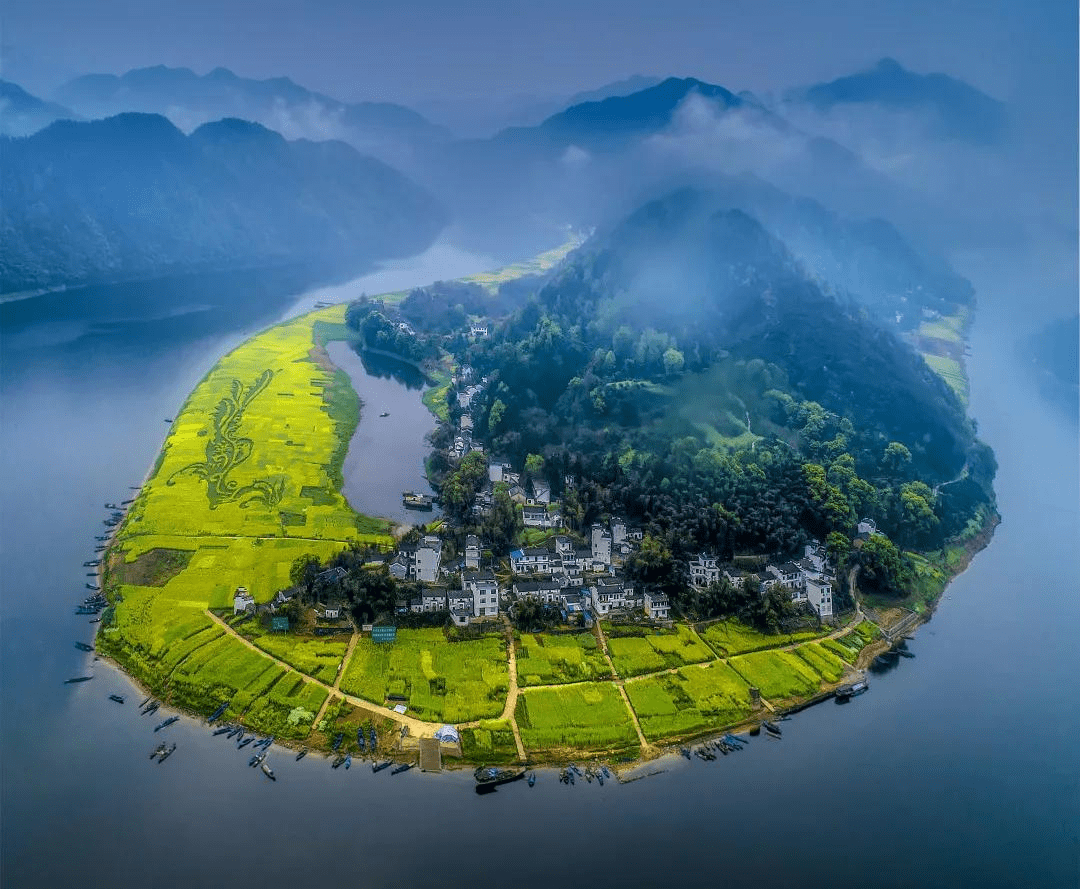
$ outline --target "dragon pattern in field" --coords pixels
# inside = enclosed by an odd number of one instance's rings
[[[166,484],[172,485],[179,476],[190,474],[206,480],[209,505],[212,510],[224,503],[238,502],[242,509],[258,502],[271,509],[281,501],[285,480],[270,481],[257,479],[243,486],[229,476],[232,470],[250,458],[254,444],[252,440],[238,435],[245,408],[267,387],[274,375],[272,370],[266,369],[247,390],[239,380],[233,380],[229,394],[218,402],[211,420],[212,432],[205,450],[206,461],[189,464],[171,475]]]

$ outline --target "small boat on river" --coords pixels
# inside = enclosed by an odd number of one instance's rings
[[[351,767],[352,759],[351,754],[347,754],[343,764],[345,769],[347,770]]]
[[[837,688],[835,694],[837,701],[845,701],[849,700],[853,697],[868,691],[868,683],[864,680],[859,680],[855,682],[847,685],[843,685]]]
[[[161,742],[151,753],[149,758],[152,759],[161,755],[167,750],[167,746],[165,742]]]
[[[372,772],[376,773],[385,769],[389,767],[393,764],[393,760],[386,760],[380,763],[372,763]]]
[[[528,778],[528,786],[533,787],[536,782],[536,773],[531,773]]]
[[[345,761],[345,756],[341,755],[337,756],[332,763],[332,768],[335,769],[339,768]]]
[[[125,704],[125,699],[122,695],[116,694],[110,694],[109,699],[117,703],[121,704]]]
[[[332,744],[332,750],[337,751],[341,744],[344,736],[343,733],[338,733],[335,738]]]
[[[261,769],[266,776],[272,781],[276,781],[276,777],[272,769],[264,761],[261,765]]]
[[[761,725],[767,731],[775,735],[780,736],[782,733],[781,729],[774,723],[769,721],[763,721]]]
[[[172,716],[165,720],[155,727],[154,731],[156,732],[173,724],[179,720],[180,716]]]
[[[254,739],[251,735],[250,737],[245,738],[238,743],[238,749],[241,749],[252,743]]]
[[[228,702],[224,702],[214,711],[208,719],[208,723],[212,724],[215,721],[224,713],[228,705]]]
[[[379,413],[379,417],[382,418],[388,417],[390,415],[389,412],[383,412]]]
[[[90,652],[94,651],[94,647],[90,644],[79,642],[74,642],[76,648],[85,652]]]
[[[94,677],[90,676],[81,676],[79,677],[73,677],[65,680],[63,684],[74,684],[83,682],[91,680]]]
[[[163,752],[161,754],[158,759],[159,764],[163,762],[175,751],[177,746],[176,743],[172,743],[170,747]]]
[[[502,785],[526,778],[526,772],[524,768],[502,769],[491,767],[480,767],[473,772],[476,780],[476,793],[483,793],[489,792]]]
[[[433,510],[434,499],[431,495],[427,495],[409,491],[402,492],[403,504],[405,508],[417,510],[428,511]]]
[[[212,732],[212,736],[216,736],[233,731],[232,726],[223,726],[216,729]]]
[[[392,769],[391,774],[394,775],[404,772],[412,768],[414,764],[408,763],[404,763],[395,767],[397,768]]]
[[[297,762],[307,754],[308,750],[305,746],[297,753],[295,758]]]

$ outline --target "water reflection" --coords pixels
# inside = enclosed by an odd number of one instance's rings
[[[351,384],[361,400],[361,418],[349,445],[343,471],[344,481],[343,494],[356,512],[406,523],[425,523],[441,514],[437,508],[429,511],[406,510],[402,501],[402,492],[435,493],[426,478],[425,461],[429,453],[428,435],[435,429],[436,421],[422,401],[422,391],[428,382],[415,366],[386,356],[367,353],[359,354],[345,342],[331,342],[327,348],[331,361],[349,375]]]
[[[358,347],[353,347],[360,360],[364,371],[370,376],[382,379],[390,379],[402,384],[407,390],[417,390],[422,389],[430,383],[425,375],[414,365],[408,362],[385,355],[376,354]]]

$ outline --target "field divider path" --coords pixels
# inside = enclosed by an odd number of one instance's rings
[[[332,687],[332,691],[324,701],[312,723],[313,727],[319,724],[332,699],[336,694],[340,694],[340,684],[346,668],[351,659],[360,635],[355,624],[350,616],[353,630],[347,649],[339,666],[338,672]]]
[[[507,643],[509,671],[508,686],[508,693],[501,718],[508,721],[511,726],[519,759],[523,762],[527,759],[516,718],[516,708],[519,691],[517,679],[516,654],[512,628],[507,616],[504,612],[501,616],[504,626],[504,633]]]
[[[646,755],[650,752],[650,746],[642,731],[636,712],[633,707],[624,686],[624,680],[620,677],[615,668],[608,649],[607,641],[602,628],[601,623],[598,619],[595,624],[599,643],[604,656],[608,663],[616,687],[623,700],[637,735],[642,753]]]

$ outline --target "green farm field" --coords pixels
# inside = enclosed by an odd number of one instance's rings
[[[288,671],[213,625],[207,609],[230,609],[235,588],[243,585],[262,603],[289,584],[289,568],[299,555],[313,554],[324,560],[352,543],[390,544],[386,523],[356,515],[339,493],[345,448],[359,417],[358,402],[341,375],[327,362],[320,346],[329,338],[346,336],[343,305],[319,310],[263,332],[222,358],[196,387],[173,422],[158,461],[117,534],[106,572],[106,584],[115,601],[112,618],[100,635],[99,648],[172,703],[206,714],[224,700],[233,701],[227,715],[284,737],[304,737],[326,694],[318,685],[303,680],[302,672],[332,683],[345,650],[345,642],[266,636],[255,627],[256,644],[297,669]]]
[[[348,648],[348,636],[302,636],[292,633],[266,631],[258,620],[250,619],[235,627],[238,631],[260,648],[304,674],[309,675],[329,685],[333,685],[338,673],[338,668]]]
[[[608,637],[608,647],[616,672],[624,678],[713,659],[714,655],[690,627],[680,624],[670,631],[654,631],[644,636],[624,636],[612,635]],[[617,634],[621,629],[616,626],[611,631]]]
[[[651,741],[683,737],[735,724],[750,714],[749,684],[729,666],[720,661],[711,664],[687,666],[673,672],[627,681],[625,689],[646,737]]]
[[[790,634],[772,634],[762,633],[735,620],[726,620],[709,625],[701,635],[721,656],[732,655],[787,646],[820,637],[825,632],[820,630],[805,630]]]
[[[820,688],[822,676],[794,651],[765,651],[741,655],[733,658],[727,663],[750,685],[758,688],[765,699],[780,701],[799,696],[812,695]]]
[[[451,642],[446,639],[441,629],[398,630],[395,643],[374,643],[368,638],[359,640],[342,677],[341,690],[381,705],[391,695],[402,696],[411,715],[424,720],[456,723],[497,716],[502,712],[509,687],[509,668],[503,638],[494,636],[479,639]]]
[[[513,735],[513,730],[509,720],[482,720],[476,727],[461,729],[462,748],[463,756],[468,760],[490,764],[507,763],[517,761],[517,750]]]
[[[624,701],[612,682],[591,682],[560,687],[527,689],[519,695],[516,716],[524,745],[528,751],[554,751],[568,748],[594,752],[606,752],[636,749],[638,745],[636,733]]]
[[[590,632],[560,635],[550,634],[522,634],[517,655],[518,682],[522,686],[555,684],[611,678],[611,672],[595,638]]]

